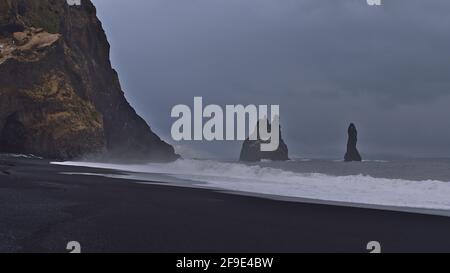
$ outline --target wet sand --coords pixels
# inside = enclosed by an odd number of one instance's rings
[[[66,246],[69,241],[79,241],[83,252],[138,252],[161,253],[175,252],[180,253],[228,252],[285,253],[312,252],[368,252],[365,247],[369,241],[380,241],[383,252],[450,252],[450,218],[446,217],[379,210],[271,200],[257,197],[235,195],[208,190],[140,184],[124,179],[117,179],[98,176],[70,175],[60,173],[104,173],[104,170],[52,165],[44,160],[0,157],[0,252],[67,252]]]

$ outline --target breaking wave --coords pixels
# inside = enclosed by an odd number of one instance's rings
[[[173,163],[161,164],[126,165],[82,162],[74,162],[54,163],[64,165],[100,168],[118,170],[129,173],[129,179],[154,181],[147,175],[152,174],[163,175],[183,181],[187,180],[192,181],[194,186],[257,194],[285,197],[360,204],[409,208],[450,210],[450,183],[432,180],[422,181],[414,181],[399,179],[376,178],[362,175],[342,176],[334,176],[310,173],[300,173],[273,168],[235,163],[195,160],[179,160]]]

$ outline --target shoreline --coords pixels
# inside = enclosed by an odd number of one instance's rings
[[[63,172],[106,171],[80,167],[55,166],[44,160],[24,159],[8,159],[0,158],[0,252],[68,252],[65,248],[68,241],[80,241],[84,252],[199,253],[203,252],[286,253],[319,252],[358,252],[367,253],[366,244],[371,241],[380,241],[384,252],[450,252],[450,218],[446,217],[362,208],[351,208],[332,205],[303,203],[273,200],[259,197],[244,196],[211,190],[174,187],[133,183],[125,179],[115,179],[97,176],[64,175]]]
[[[113,164],[108,167],[108,163],[82,162],[51,162],[52,165],[90,168],[96,172],[80,173],[81,172],[68,173],[63,173],[70,175],[97,176],[104,176],[113,179],[124,179],[134,183],[149,185],[161,185],[186,188],[199,189],[204,189],[228,194],[268,199],[270,200],[291,202],[312,204],[338,206],[343,207],[371,209],[377,210],[401,212],[414,213],[450,217],[450,211],[442,208],[431,208],[423,206],[391,205],[383,204],[333,200],[334,199],[325,199],[288,195],[267,193],[254,191],[249,191],[218,186],[205,181],[206,179],[197,180],[189,178],[180,178],[176,176],[184,173],[175,174],[159,172],[156,173],[148,172],[149,173],[121,167],[124,166],[134,166],[134,164]],[[265,167],[289,171],[281,166],[267,166]],[[239,163],[245,166],[255,166],[264,167],[260,165],[250,165]],[[239,164],[236,162],[225,162],[228,164]],[[329,175],[325,173],[316,173],[319,175]],[[448,183],[443,181],[437,181],[441,183]],[[367,176],[375,179],[376,177]],[[337,175],[337,177],[346,177]]]
[[[226,189],[208,186],[206,182],[202,182],[184,179],[184,180],[171,178],[170,175],[165,175],[161,174],[151,176],[164,178],[165,179],[160,181],[156,179],[152,180],[144,180],[133,176],[137,173],[129,172],[123,172],[118,170],[108,169],[94,169],[98,171],[115,171],[120,172],[119,174],[97,173],[61,173],[65,175],[106,177],[112,179],[125,180],[133,183],[154,186],[161,186],[182,188],[191,189],[207,190],[220,193],[248,197],[259,198],[276,201],[297,203],[323,205],[347,208],[358,208],[385,211],[401,212],[419,214],[450,217],[450,211],[441,209],[424,208],[401,206],[394,206],[358,203],[338,201],[325,200],[277,195]],[[166,181],[172,179],[171,183]]]

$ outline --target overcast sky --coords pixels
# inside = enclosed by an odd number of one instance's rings
[[[364,156],[373,158],[390,156],[433,157],[450,157],[450,0],[384,0],[384,7],[371,7],[363,0],[94,0],[112,46],[112,62],[119,73],[123,88],[129,101],[159,135],[176,146],[186,156],[238,158],[241,142],[175,143],[170,138],[170,129],[174,120],[170,118],[170,111],[175,104],[193,105],[193,96],[203,96],[206,104],[280,104],[283,135],[293,157],[320,158],[342,158],[345,152],[347,127],[350,122],[356,123],[359,133],[359,149]]]

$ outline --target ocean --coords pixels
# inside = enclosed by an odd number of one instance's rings
[[[340,161],[299,159],[286,162],[264,162],[256,164],[245,164],[223,161],[185,159],[163,164],[155,163],[136,165],[84,162],[65,162],[53,164],[111,169],[120,171],[122,175],[112,175],[105,171],[105,176],[121,178],[127,178],[135,183],[142,183],[212,189],[229,192],[235,194],[246,194],[293,201],[303,201],[307,200],[320,203],[338,203],[367,206],[378,206],[398,208],[424,209],[450,211],[450,159],[391,160],[387,161],[381,160],[347,163]],[[86,175],[100,175],[97,173],[82,173]]]

